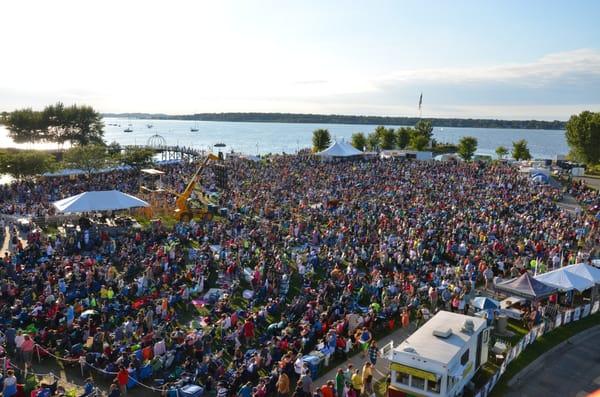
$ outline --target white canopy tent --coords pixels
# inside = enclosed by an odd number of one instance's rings
[[[341,141],[342,142],[335,141],[331,146],[324,150],[315,154],[318,156],[328,158],[340,157],[345,157],[362,156],[363,152],[355,148],[347,142]]]
[[[562,268],[536,276],[535,279],[546,284],[557,288],[562,291],[567,291],[576,290],[581,292],[594,287],[595,283],[588,279],[568,271],[567,268]]]
[[[99,211],[119,210],[140,207],[147,207],[151,206],[147,202],[125,193],[115,190],[109,191],[92,191],[86,192],[57,201],[53,203],[59,212],[66,213],[92,212]]]
[[[600,284],[600,269],[585,263],[579,263],[561,268],[568,272],[584,278],[589,280],[597,284]]]

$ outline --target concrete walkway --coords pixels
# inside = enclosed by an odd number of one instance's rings
[[[4,229],[4,240],[0,242],[1,248],[0,254],[3,256],[5,252],[9,252],[12,253],[12,250],[10,248],[10,238],[11,238],[9,226],[5,226]],[[21,233],[20,232],[18,237],[22,244],[24,248],[27,246],[27,239],[24,239]]]
[[[600,389],[600,344],[598,340],[600,336],[600,325],[574,336],[542,355],[513,378],[509,383],[510,388],[504,396],[509,397],[541,397],[548,396],[581,397],[586,396],[590,393]]]
[[[314,383],[315,387],[320,387],[325,384],[330,380],[335,380],[338,368],[346,369],[349,364],[353,364],[354,368],[362,369],[363,365],[368,361],[368,357],[362,358],[360,353],[356,354],[318,378]],[[394,347],[398,345],[415,331],[417,327],[412,322],[408,328],[400,328],[385,337],[376,341],[379,349],[392,341],[394,342]],[[375,384],[379,379],[384,378],[389,374],[389,360],[380,357],[377,360],[373,374],[373,383]]]

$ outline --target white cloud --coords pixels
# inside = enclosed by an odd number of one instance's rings
[[[573,74],[588,74],[600,77],[600,52],[592,49],[580,49],[573,51],[549,54],[534,62],[529,63],[496,65],[484,67],[447,68],[408,70],[403,70],[392,73],[380,80],[384,82],[423,82],[451,84],[494,82],[517,82],[521,84],[536,86],[541,86],[545,83],[560,79]]]

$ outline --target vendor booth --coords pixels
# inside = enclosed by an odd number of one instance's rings
[[[134,208],[139,207],[149,207],[148,203],[131,195],[115,190],[109,191],[89,191],[54,202],[53,204],[59,212],[66,213],[78,213],[89,212],[110,211]]]
[[[324,150],[315,154],[315,155],[327,160],[343,159],[347,159],[358,158],[363,156],[363,152],[355,148],[348,143],[343,141],[339,142],[335,141],[331,146]]]
[[[527,272],[518,277],[505,281],[496,284],[496,289],[509,294],[525,298],[530,300],[535,301],[548,297],[558,291],[557,288],[537,280]]]
[[[486,324],[486,320],[478,318],[445,311],[440,311],[431,319],[399,345],[389,351],[391,379],[388,390],[389,397],[420,396],[442,397],[459,395],[472,378],[478,369],[487,361],[490,330]]]
[[[581,292],[591,288],[596,284],[594,282],[569,271],[564,268],[559,269],[535,276],[535,279],[551,286],[555,287],[562,292],[566,292],[575,290]]]

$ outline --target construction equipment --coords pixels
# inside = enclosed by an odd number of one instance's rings
[[[192,200],[191,196],[203,170],[211,160],[221,160],[216,155],[208,154],[207,158],[203,161],[194,174],[184,190],[181,194],[177,194],[178,197],[176,201],[175,218],[181,222],[188,222],[194,218],[198,218],[202,219],[209,218],[211,215],[208,210],[208,204],[211,204],[209,199],[202,194],[197,201]]]

